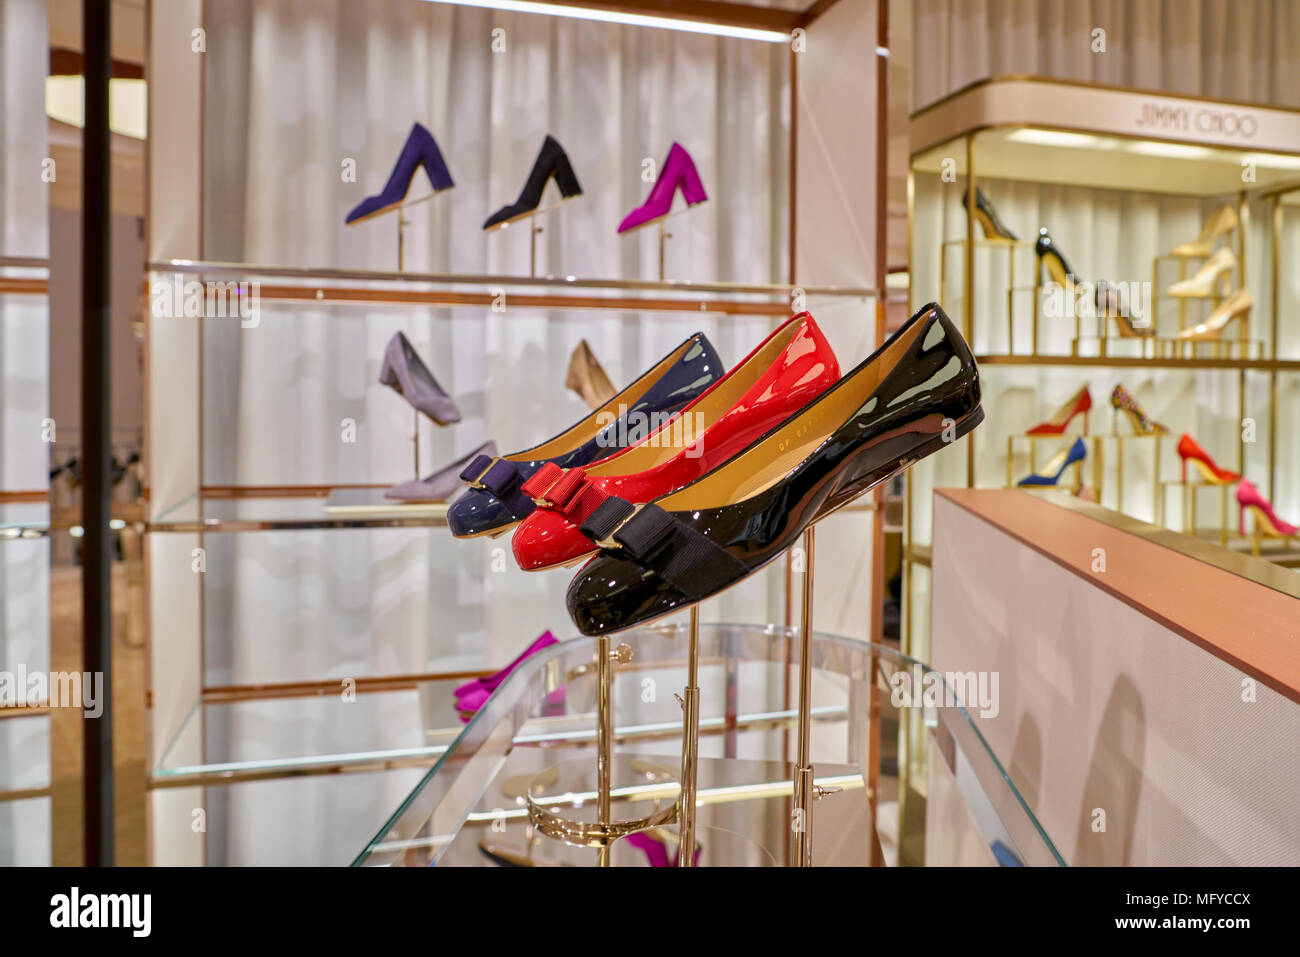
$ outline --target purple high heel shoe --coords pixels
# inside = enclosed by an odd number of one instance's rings
[[[648,225],[668,215],[676,190],[680,186],[684,199],[689,207],[704,202],[708,198],[693,161],[688,152],[674,141],[662,166],[660,174],[645,203],[628,214],[617,229],[620,234]]]
[[[459,700],[481,690],[485,690],[489,693],[497,687],[528,658],[540,651],[559,641],[549,629],[537,637],[520,655],[504,668],[490,676],[477,678],[463,684],[454,689],[454,694]],[[486,700],[487,695],[483,695],[481,700]]]
[[[414,407],[442,426],[461,421],[461,415],[454,401],[439,385],[403,333],[398,331],[386,347],[379,380],[381,384],[389,386],[399,393]]]
[[[419,167],[424,166],[434,192],[451,188],[454,184],[446,164],[432,135],[424,126],[417,122],[413,127],[385,186],[379,194],[368,196],[347,215],[346,224],[351,225],[385,212],[403,202]]]

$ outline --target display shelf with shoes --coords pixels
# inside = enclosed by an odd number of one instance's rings
[[[238,118],[283,95],[259,78],[223,118],[213,97],[254,32],[234,25],[220,56],[201,62],[162,60],[179,28],[159,7],[148,18],[158,86],[176,92],[152,110],[148,291],[165,290],[146,324],[151,624],[154,636],[150,727],[156,861],[186,864],[219,841],[182,832],[179,802],[200,786],[229,808],[263,785],[284,794],[292,780],[354,782],[373,773],[387,782],[452,756],[421,736],[474,726],[550,647],[526,660],[494,689],[461,687],[492,675],[547,625],[575,661],[542,696],[538,739],[518,738],[518,753],[550,761],[594,748],[597,676],[610,663],[549,613],[565,607],[561,575],[519,575],[499,523],[484,525],[482,540],[452,541],[464,497],[518,500],[522,463],[545,463],[572,475],[592,462],[559,460],[601,435],[587,415],[604,412],[667,350],[700,331],[731,364],[805,309],[857,360],[883,341],[884,187],[875,180],[889,141],[880,115],[872,150],[828,108],[843,95],[870,98],[883,77],[870,59],[794,84],[800,61],[763,56],[731,76],[717,55],[676,34],[631,24],[582,28],[655,43],[728,80],[715,98],[720,114],[748,133],[738,138],[671,110],[665,127],[632,83],[592,110],[569,94],[585,82],[570,56],[554,57],[559,86],[533,86],[546,109],[517,113],[519,85],[484,84],[481,112],[470,109],[484,64],[458,65],[456,91],[405,97],[412,78],[356,33],[325,22],[319,35],[350,63],[368,61],[369,92],[359,100],[324,83],[300,89],[304,109],[340,119],[307,138],[276,110],[253,145]],[[847,534],[842,567],[828,573],[867,605],[881,522],[877,499],[864,494],[827,525]],[[778,617],[797,587],[795,556],[783,551],[711,612]],[[756,10],[758,17],[885,45],[883,22],[850,5],[805,5],[805,11]],[[777,739],[793,719],[768,696],[761,709],[701,714],[701,742]],[[623,712],[610,730],[631,749],[653,755],[681,739],[682,721],[661,698],[657,721]],[[654,860],[707,862],[733,842],[739,855],[753,843],[702,822],[689,852],[676,853],[670,825],[655,834]],[[226,288],[226,315],[189,316],[166,291]],[[511,31],[510,55],[556,33],[556,20],[524,13]],[[780,381],[793,413],[809,382],[825,388],[835,372],[824,360]],[[474,860],[528,860],[528,842],[491,836]],[[697,399],[726,368],[675,382],[666,399]],[[566,203],[530,248],[522,231],[553,201],[551,180]],[[390,222],[344,226],[344,215],[369,193]],[[230,127],[230,162],[201,161],[203,136]],[[873,609],[844,608],[845,630],[865,638],[879,625]],[[445,73],[446,49],[409,30],[421,63]],[[415,118],[437,137],[438,163],[421,133],[383,184]],[[339,684],[353,679],[364,703],[349,731]],[[382,377],[382,347],[400,331],[411,347]],[[221,198],[246,195],[258,215],[236,225]],[[447,705],[425,722],[412,683]],[[443,505],[440,479],[465,457],[451,501]],[[384,389],[395,382],[422,419],[411,443],[411,411]],[[665,91],[673,102],[696,81],[679,70]],[[261,157],[282,157],[310,173],[295,177]],[[344,160],[344,177],[315,175],[336,155]],[[554,441],[569,446],[555,455],[520,456]],[[413,209],[425,187],[423,167],[439,197]],[[818,724],[841,719],[834,704],[813,715]],[[620,127],[628,134],[614,151],[606,134]],[[365,160],[355,180],[346,175],[355,156]],[[398,262],[391,250],[392,220],[398,223]],[[753,38],[727,38],[740,54]],[[171,137],[186,150],[159,152]],[[558,442],[575,429],[586,441]]]
[[[1141,369],[1142,404],[1174,431],[1149,430],[1138,420],[1099,439],[1083,438],[1097,498],[1138,518],[1211,536],[1231,550],[1250,550],[1251,540],[1235,534],[1227,492],[1205,493],[1202,483],[1177,481],[1173,451],[1179,432],[1205,433],[1224,467],[1285,489],[1278,512],[1300,511],[1296,485],[1277,473],[1291,454],[1283,435],[1291,417],[1300,350],[1284,319],[1289,303],[1284,250],[1295,240],[1287,203],[1300,204],[1300,111],[1266,105],[1171,97],[1159,92],[1015,74],[978,80],[914,112],[910,121],[909,246],[912,284],[932,279],[971,345],[993,403],[989,424],[961,451],[945,452],[909,470],[904,498],[903,650],[924,657],[928,648],[928,550],[932,536],[931,491],[941,486],[1000,487],[1034,474],[1078,430],[1077,403],[1052,415],[1061,400],[1102,376],[1131,377]],[[1139,122],[1162,107],[1237,112],[1269,130],[1245,145],[1228,135]],[[1038,420],[1053,439],[1051,451],[1023,431]],[[1206,493],[1217,499],[1212,527],[1199,529]],[[1262,538],[1262,554],[1285,556],[1285,540]],[[1153,262],[1147,275],[1127,274],[1133,261]]]

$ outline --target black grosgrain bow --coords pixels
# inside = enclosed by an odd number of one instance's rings
[[[611,497],[601,504],[579,529],[609,553],[626,559],[654,572],[693,600],[700,600],[726,587],[748,574],[749,568],[723,547],[653,503],[637,505],[619,497]]]

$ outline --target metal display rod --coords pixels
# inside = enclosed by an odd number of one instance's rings
[[[792,862],[795,866],[812,866],[812,803],[830,790],[815,787],[811,753],[811,640],[815,535],[811,526],[804,531],[802,542],[806,564],[801,596],[800,641],[800,686],[797,725],[797,760],[792,783],[793,796],[791,826],[794,836]],[[679,797],[677,814],[681,852],[677,861],[680,867],[694,867],[694,855],[689,849],[695,848],[696,810],[698,790],[699,690],[698,683],[699,636],[699,603],[690,607],[688,666],[688,681],[681,700],[683,711],[683,737]]]
[[[111,14],[108,0],[83,0],[85,113],[83,133],[82,236],[81,399],[83,502],[82,576],[83,670],[92,675],[102,675],[102,711],[99,718],[83,720],[84,860],[87,866],[111,866],[114,862],[114,778],[112,722],[111,518],[111,374],[109,341],[111,252],[109,243],[110,165],[109,105]]]

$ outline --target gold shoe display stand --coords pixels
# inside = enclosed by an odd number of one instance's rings
[[[1101,442],[1102,436],[1085,434],[1077,436],[1072,433],[1057,435],[1007,435],[1007,458],[1006,487],[1011,488],[1019,487],[1014,477],[1014,450],[1017,443],[1023,441],[1028,443],[1030,449],[1028,475],[1036,474],[1038,467],[1038,445],[1040,441],[1048,441],[1061,445],[1081,437],[1089,448],[1087,464],[1091,471],[1092,487],[1100,500],[1103,476],[1103,456]],[[1078,461],[1070,467],[1074,475],[1074,481],[1070,491],[1077,495],[1082,487],[1084,461]]]
[[[677,696],[683,715],[680,772],[674,801],[654,803],[648,813],[632,818],[614,819],[612,808],[614,795],[629,788],[634,779],[643,790],[647,782],[645,767],[620,762],[613,752],[614,707],[612,686],[614,665],[630,662],[633,650],[624,643],[611,651],[609,635],[597,637],[596,820],[588,821],[580,804],[556,804],[554,790],[555,768],[540,773],[527,787],[528,818],[540,833],[567,843],[599,849],[598,866],[610,866],[610,845],[629,834],[670,824],[678,825],[680,847],[696,846],[699,765],[700,705],[699,670],[700,646],[699,602],[689,608],[687,682],[682,694]],[[815,534],[812,525],[803,532],[802,543],[806,563],[801,592],[798,711],[796,729],[797,757],[793,775],[791,821],[792,842],[791,859],[795,866],[812,866],[812,806],[815,800],[837,789],[816,785],[811,754],[812,696],[812,667],[811,648]],[[666,772],[651,781],[662,797],[671,786]],[[678,867],[694,867],[694,854],[678,854]],[[619,787],[614,782],[616,768],[621,771]]]
[[[1182,533],[1191,536],[1198,536],[1200,532],[1197,516],[1198,510],[1198,493],[1206,489],[1218,489],[1220,493],[1220,523],[1216,530],[1218,543],[1221,547],[1228,547],[1230,534],[1230,494],[1233,485],[1204,482],[1187,482],[1176,480],[1158,482],[1159,506],[1157,513],[1157,523],[1164,525],[1167,492],[1171,488],[1178,488],[1179,492],[1182,517],[1181,528]]]

